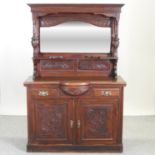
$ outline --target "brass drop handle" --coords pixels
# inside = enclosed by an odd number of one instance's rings
[[[80,125],[80,120],[77,120],[77,128],[81,128],[80,127],[81,123]]]
[[[48,96],[48,91],[44,90],[40,90],[38,93],[39,96]]]
[[[73,128],[74,124],[74,121],[72,120],[70,120],[70,128]]]
[[[110,96],[111,95],[111,91],[105,90],[107,91],[102,91],[102,95],[105,96]]]

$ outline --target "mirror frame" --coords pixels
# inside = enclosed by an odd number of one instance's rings
[[[94,51],[98,53],[110,53],[111,49],[110,50],[111,44],[111,28],[112,27],[108,26],[103,27],[95,26],[100,24],[95,24],[97,25],[87,22],[81,21],[77,20],[69,21],[61,21],[56,24],[51,26],[52,23],[48,24],[48,26],[44,26],[40,27],[40,52],[43,53],[55,53],[53,52],[60,53],[83,53],[81,52],[90,53],[94,53]]]
[[[99,14],[85,13],[75,14],[77,13],[60,13],[58,14],[49,14],[42,16],[39,18],[40,22],[39,35],[39,43],[40,41],[40,28],[43,27],[50,27],[54,26],[67,22],[71,22],[76,21],[88,23],[98,27],[106,28],[110,28],[111,30],[111,37],[110,41],[111,41],[110,51],[105,53],[113,53],[113,44],[115,39],[115,43],[116,45],[116,40],[119,40],[115,37],[114,39],[113,36],[113,29],[112,25],[113,25],[114,18],[107,16],[103,14]],[[41,54],[40,43],[39,45],[39,51]],[[43,53],[45,53],[44,51]],[[103,53],[104,55],[104,52]]]

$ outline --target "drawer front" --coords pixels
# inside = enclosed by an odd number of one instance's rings
[[[99,97],[99,96],[103,96],[108,97],[109,96],[118,97],[120,95],[120,91],[119,88],[94,88],[93,90],[94,96]]]
[[[59,90],[56,88],[34,88],[31,90],[31,94],[33,97],[40,98],[46,98],[55,97],[59,97]]]
[[[88,98],[93,96],[96,97],[119,97],[120,95],[120,89],[118,88],[89,88],[86,92],[82,93],[80,92],[82,91],[77,91],[73,90],[70,88],[72,90],[71,92],[75,94],[66,93],[63,89],[62,91],[62,88],[56,87],[58,88],[44,87],[40,87],[38,88],[32,88],[31,91],[31,96],[37,98],[51,98],[62,97],[66,97],[68,98],[76,96],[83,97],[88,97]],[[82,90],[84,90],[83,88]]]

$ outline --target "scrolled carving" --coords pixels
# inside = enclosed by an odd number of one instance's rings
[[[77,96],[85,94],[87,91],[88,93],[89,88],[90,88],[88,83],[78,83],[80,84],[75,83],[75,84],[70,83],[64,84],[66,83],[61,83],[60,85],[60,89],[65,93],[72,96]]]
[[[40,24],[42,27],[46,27],[53,26],[60,24],[64,22],[75,21],[79,21],[86,22],[92,24],[96,26],[103,27],[110,27],[111,23],[111,19],[102,14],[103,15],[99,14],[95,14],[83,13],[79,14],[71,13],[60,13],[58,14],[51,14],[40,17]]]
[[[41,60],[41,68],[44,69],[63,69],[64,70],[73,69],[73,64],[72,60],[64,60],[55,59],[51,60]]]
[[[119,44],[119,39],[117,35],[113,36],[112,37],[112,45],[116,50],[118,48]]]
[[[111,50],[112,56],[113,56],[117,57],[117,50],[119,45],[118,30],[118,20],[117,22],[116,18],[112,18],[112,27],[111,31],[112,29],[111,43]]]
[[[40,38],[39,40],[40,36],[39,38],[40,33],[39,35],[40,31],[39,26],[40,28],[39,23],[39,15],[38,17],[37,13],[33,13],[32,15],[33,21],[33,36],[31,41],[33,48],[34,51],[33,56],[36,57],[39,55],[40,51]]]
[[[33,48],[37,48],[35,47],[39,46],[39,39],[37,38],[32,37],[31,43],[32,43]]]
[[[97,60],[87,59],[89,60],[86,59],[84,60],[80,60],[79,63],[79,67],[77,67],[81,70],[97,70],[110,71],[111,69],[111,65],[109,61],[105,60],[101,60],[95,59]]]

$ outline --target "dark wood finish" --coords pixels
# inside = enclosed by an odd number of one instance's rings
[[[89,89],[89,83],[70,83],[66,82],[68,83],[61,83],[60,86],[61,90],[65,93],[69,95],[76,96],[78,96],[86,93]]]
[[[119,44],[118,31],[118,25],[121,8],[124,4],[28,4],[31,8],[33,20],[33,30],[32,45],[34,50],[33,54],[34,74],[34,79],[57,77],[60,76],[67,77],[80,76],[101,76],[105,78],[105,79],[111,77],[117,79],[117,49]],[[93,51],[95,53],[50,53],[50,51],[47,53],[42,53],[40,50],[40,27],[47,27],[54,26],[67,21],[80,21],[85,22],[101,27],[111,27],[111,42],[110,53],[106,54],[107,53],[97,53]]]
[[[126,84],[120,76],[117,80],[108,79],[110,80],[104,80],[100,77],[92,79],[91,77],[81,77],[80,79],[75,77],[74,79],[66,78],[61,79],[61,78],[53,78],[53,80],[41,80],[35,81],[30,77],[24,84],[27,88],[28,121],[28,143],[27,147],[28,151],[49,151],[53,152],[58,151],[77,151],[100,152],[122,152],[122,122],[123,94],[123,88]]]
[[[32,39],[34,72],[33,76],[26,80],[24,84],[27,89],[27,102],[28,138],[27,151],[52,152],[67,152],[71,151],[82,152],[121,152],[123,148],[122,141],[123,106],[123,93],[126,83],[119,75],[117,78],[117,49],[119,44],[118,33],[118,25],[122,4],[28,4],[31,8],[33,21],[33,35]],[[40,28],[54,26],[68,21],[80,21],[89,23],[95,26],[111,28],[111,45],[109,53],[81,53],[50,53],[50,51],[43,53],[40,50]]]
[[[118,113],[117,115],[118,109],[118,100],[116,99],[80,99],[77,105],[77,126],[79,130],[78,131],[78,144],[92,145],[97,144],[99,145],[114,144],[116,143],[116,135],[117,125],[119,124],[116,124],[118,119]]]
[[[39,100],[34,98],[31,103],[34,106],[35,112],[32,116],[34,120],[33,125],[34,123],[34,131],[36,131],[32,134],[34,135],[32,142],[33,140],[33,143],[49,144],[71,144],[72,142],[72,131],[70,127],[70,120],[74,119],[73,118],[72,113],[72,109],[73,103],[69,100],[63,100],[59,99],[51,100],[43,100],[39,99]]]

